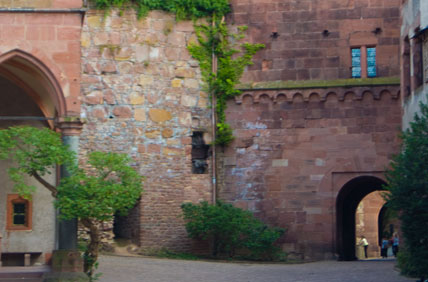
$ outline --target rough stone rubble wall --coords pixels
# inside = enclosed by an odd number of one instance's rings
[[[81,163],[85,162],[84,156],[91,150],[98,150],[125,153],[133,158],[136,169],[144,176],[144,192],[141,198],[139,212],[140,221],[132,223],[140,229],[140,243],[143,249],[156,249],[164,247],[175,250],[185,250],[191,248],[192,243],[187,237],[182,220],[180,206],[185,201],[197,202],[211,199],[210,174],[191,174],[191,137],[194,130],[209,132],[209,121],[208,98],[201,88],[201,77],[198,63],[191,58],[186,47],[190,41],[195,40],[192,22],[176,22],[173,16],[160,12],[151,12],[148,17],[138,20],[134,11],[127,11],[121,17],[117,11],[113,11],[106,16],[103,12],[91,10],[86,14],[82,35],[82,113],[87,119],[80,141]]]

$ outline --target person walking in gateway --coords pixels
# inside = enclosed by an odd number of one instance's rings
[[[387,239],[384,237],[382,241],[381,250],[381,254],[382,258],[386,258],[389,256],[387,255],[388,247],[389,243]]]
[[[363,246],[364,248],[365,259],[366,258],[368,258],[367,251],[369,243],[368,242],[364,235],[363,235],[361,239],[359,244]]]
[[[397,233],[394,233],[392,247],[393,253],[396,258],[399,248],[399,239]]]

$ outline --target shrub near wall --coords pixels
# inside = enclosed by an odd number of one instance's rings
[[[236,256],[236,254],[249,254],[245,257],[252,259],[274,260],[279,258],[281,253],[279,248],[274,244],[285,231],[283,228],[270,228],[262,222],[254,217],[252,213],[222,202],[218,201],[216,205],[211,205],[206,202],[198,204],[187,203],[182,205],[183,212],[186,223],[186,227],[189,237],[195,239],[212,241],[212,255],[216,257],[226,255],[231,258]]]

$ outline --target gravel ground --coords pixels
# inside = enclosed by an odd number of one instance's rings
[[[99,272],[103,273],[99,281],[104,282],[186,282],[257,282],[330,282],[405,282],[417,280],[403,277],[394,269],[395,261],[391,260],[358,261],[350,262],[325,261],[301,264],[265,264],[231,263],[196,261],[175,260],[135,257],[101,256],[100,261]]]

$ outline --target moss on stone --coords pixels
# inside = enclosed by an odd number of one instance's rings
[[[324,80],[314,80],[292,81],[277,81],[267,82],[247,83],[238,85],[238,89],[242,90],[255,89],[287,89],[322,88],[345,87],[352,87],[375,86],[396,85],[400,85],[400,79],[397,77],[380,77],[378,78],[350,79]]]

